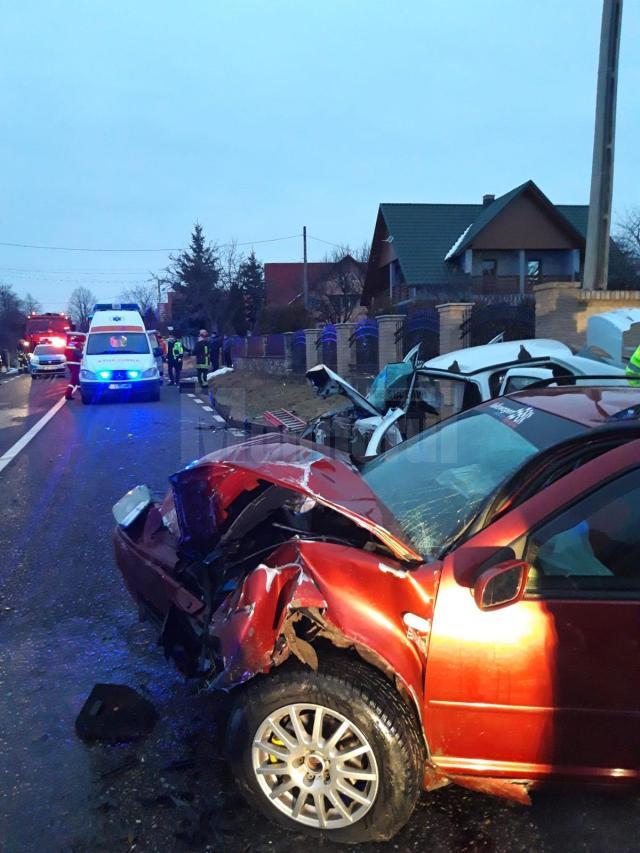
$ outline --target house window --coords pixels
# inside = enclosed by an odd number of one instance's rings
[[[536,281],[540,279],[541,275],[542,265],[541,260],[537,259],[531,259],[527,261],[527,276],[529,280]]]
[[[482,276],[487,277],[494,278],[496,275],[497,267],[497,263],[495,259],[484,259],[481,263]]]

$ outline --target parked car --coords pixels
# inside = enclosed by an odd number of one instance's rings
[[[576,354],[567,346],[555,340],[535,339],[496,343],[462,349],[422,362],[418,360],[419,349],[415,347],[402,362],[388,364],[374,379],[368,393],[364,395],[325,365],[316,365],[305,374],[320,396],[344,395],[350,403],[312,419],[302,437],[347,451],[356,459],[371,458],[443,419],[472,407],[483,401],[519,390],[535,382],[563,376],[599,375],[624,376],[624,368],[605,360],[596,360],[592,353]]]
[[[66,375],[66,361],[64,349],[52,345],[44,344],[39,344],[34,349],[29,361],[29,368],[32,380],[44,376]]]
[[[134,488],[114,506],[116,559],[133,600],[157,626],[164,650],[185,674],[201,678],[207,687],[236,694],[229,720],[228,755],[240,787],[251,804],[283,827],[344,843],[390,839],[409,818],[420,791],[452,783],[528,803],[528,789],[550,780],[619,785],[640,782],[640,471],[640,390],[631,387],[582,387],[524,390],[445,420],[356,470],[344,453],[273,433],[207,455],[171,477],[171,491],[157,504],[145,485]]]

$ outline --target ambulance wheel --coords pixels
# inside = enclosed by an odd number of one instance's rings
[[[86,394],[83,392],[81,392],[81,398],[82,402],[84,405],[88,405],[92,404],[93,400],[93,396],[91,395]]]

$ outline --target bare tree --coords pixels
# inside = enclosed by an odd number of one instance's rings
[[[640,206],[628,210],[625,214],[616,224],[610,256],[610,265],[609,272],[610,284],[617,288],[628,289],[640,289]]]
[[[42,313],[42,303],[35,297],[31,293],[27,293],[22,301],[23,308],[26,314],[37,314]]]
[[[363,289],[369,252],[368,244],[363,244],[358,250],[353,250],[346,244],[334,248],[332,252],[325,256],[324,262],[332,265],[328,271],[314,286],[311,300],[314,311],[322,321],[330,323],[340,323],[352,321],[358,310]]]
[[[157,307],[158,299],[158,293],[157,284],[150,282],[141,282],[128,288],[121,293],[121,300],[124,302],[130,302],[137,303],[143,316],[150,310],[155,312]]]
[[[71,294],[69,299],[67,311],[78,330],[86,330],[88,327],[90,314],[97,300],[93,292],[84,286],[81,286],[74,289]]]
[[[239,269],[245,258],[244,254],[238,250],[237,244],[237,240],[233,239],[230,243],[220,248],[219,253],[221,269],[220,280],[222,287],[226,290],[230,290],[237,280]]]

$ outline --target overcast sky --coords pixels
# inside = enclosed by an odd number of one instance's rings
[[[483,193],[501,194],[531,177],[555,203],[588,203],[601,0],[234,0],[2,0],[0,38],[0,242],[90,248],[177,250],[187,243],[193,221],[200,220],[210,240],[252,242],[262,261],[301,259],[301,238],[263,244],[259,241],[299,234],[304,223],[316,239],[358,245],[371,238],[379,202],[479,202]],[[31,290],[49,310],[64,310],[70,290],[84,282],[102,299],[116,298],[126,285],[143,279],[166,263],[166,253],[88,253],[0,247],[0,281],[13,283],[21,295]],[[639,202],[640,100],[640,0],[627,0],[623,14],[618,109],[614,210],[618,215]],[[330,246],[311,239],[310,259],[319,259]]]

